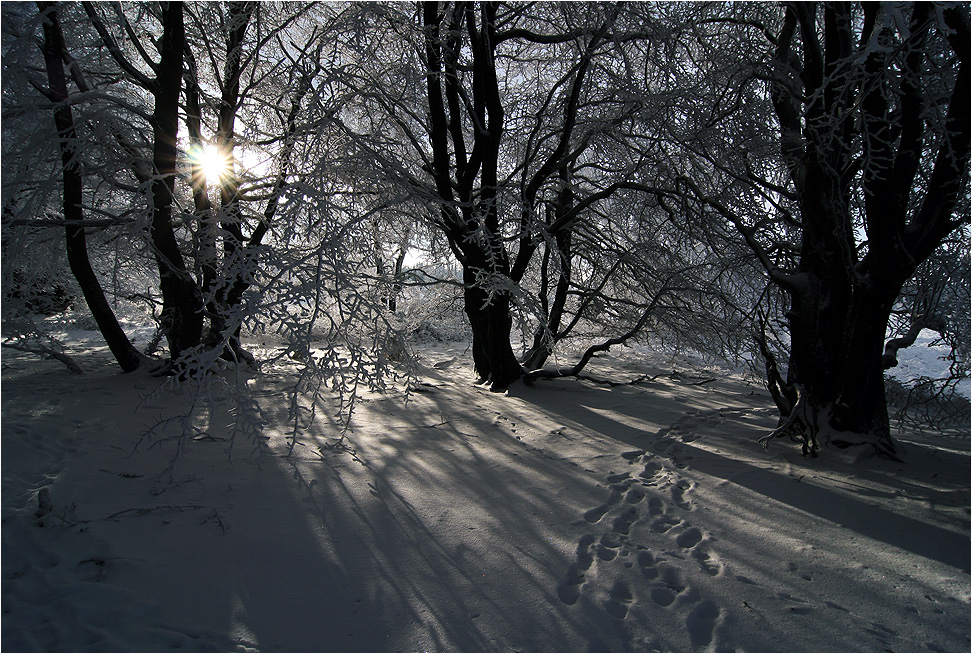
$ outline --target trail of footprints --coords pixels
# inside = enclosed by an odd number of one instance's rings
[[[637,566],[647,587],[638,588],[640,597],[647,597],[659,607],[689,607],[684,623],[694,648],[710,644],[720,613],[716,604],[699,596],[684,580],[679,567],[691,559],[706,575],[719,576],[724,567],[710,548],[710,539],[685,516],[695,509],[692,495],[694,484],[680,476],[678,470],[691,458],[684,455],[680,443],[668,435],[674,428],[660,434],[655,448],[656,454],[638,451],[622,454],[636,470],[608,476],[609,496],[604,503],[584,513],[583,518],[594,530],[579,539],[575,559],[558,588],[559,599],[569,606],[576,603],[595,574],[599,577],[612,566],[622,565],[626,570]],[[636,596],[626,580],[632,576],[625,571],[612,585],[602,608],[615,619],[624,620]]]

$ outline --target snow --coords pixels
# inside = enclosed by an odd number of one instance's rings
[[[921,378],[930,379],[943,379],[949,377],[949,361],[950,349],[942,343],[938,333],[928,329],[922,329],[915,342],[911,347],[900,350],[898,354],[898,365],[888,371],[891,376],[904,383],[912,382]],[[970,385],[970,379],[966,378],[958,383],[957,387],[959,392],[967,398],[972,397],[972,391]]]
[[[420,381],[406,398],[401,389],[363,395],[341,448],[334,412],[319,412],[290,454],[289,395],[297,369],[280,363],[244,380],[264,411],[268,451],[260,458],[245,439],[229,440],[230,407],[214,395],[195,439],[187,442],[170,475],[178,441],[145,439],[150,427],[185,410],[188,396],[143,372],[119,375],[95,339],[70,339],[87,375],[72,375],[60,364],[4,349],[2,358],[3,651],[514,651],[649,650],[668,651],[970,651],[969,441],[930,434],[897,434],[905,463],[873,459],[858,463],[827,448],[818,459],[803,459],[796,445],[779,440],[765,450],[755,442],[777,425],[767,392],[735,374],[694,370],[629,349],[596,358],[591,376],[642,383],[612,386],[582,379],[542,382],[497,396],[473,386],[464,345],[422,346]]]

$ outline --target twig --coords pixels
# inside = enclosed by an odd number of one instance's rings
[[[163,505],[165,506],[131,508],[120,511],[106,517],[104,520],[111,520],[123,515],[131,513],[141,516],[155,512],[174,511],[179,512],[203,509],[205,507],[201,505]]]

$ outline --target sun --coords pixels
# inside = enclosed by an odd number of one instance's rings
[[[214,184],[220,184],[230,171],[229,161],[221,154],[215,146],[207,145],[196,150],[194,155],[195,163],[200,167],[201,171],[207,182]]]

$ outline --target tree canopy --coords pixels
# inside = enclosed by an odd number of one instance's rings
[[[244,338],[254,333],[280,333],[307,370],[308,388],[335,387],[352,399],[358,382],[377,383],[408,358],[408,340],[440,306],[465,317],[477,379],[499,392],[515,382],[579,374],[596,353],[632,340],[669,344],[727,358],[758,358],[781,415],[780,432],[798,436],[810,454],[822,443],[870,445],[894,457],[883,374],[923,328],[936,330],[952,349],[956,376],[969,375],[969,8],[962,3],[523,3],[467,2],[381,3],[40,3],[3,5],[3,323],[23,339],[41,336],[29,317],[47,297],[49,312],[83,300],[123,371],[149,365],[185,380],[226,361],[254,366]],[[116,316],[137,316],[157,326],[157,338],[139,352]]]

